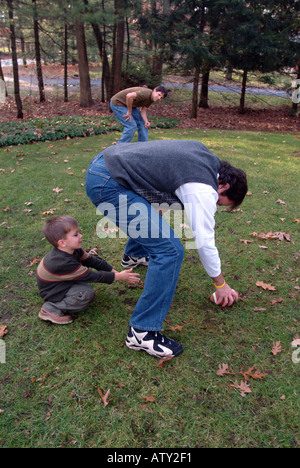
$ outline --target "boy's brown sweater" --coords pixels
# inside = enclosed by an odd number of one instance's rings
[[[37,282],[39,294],[45,301],[60,302],[65,296],[70,288],[74,285],[82,282],[91,283],[103,283],[112,284],[116,275],[112,272],[113,267],[104,260],[98,257],[91,256],[81,249],[76,250],[73,255],[62,251],[54,247],[41,261],[37,269]],[[92,268],[99,271],[93,271],[89,268]]]

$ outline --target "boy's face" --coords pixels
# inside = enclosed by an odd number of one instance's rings
[[[164,93],[160,92],[161,91],[156,91],[156,88],[152,93],[152,98],[153,102],[157,102],[162,100],[163,99],[165,98]]]
[[[82,244],[82,236],[79,231],[79,230],[78,226],[77,228],[73,228],[65,237],[65,238],[59,241],[59,244],[58,248],[68,253],[73,254],[75,250],[80,249]]]

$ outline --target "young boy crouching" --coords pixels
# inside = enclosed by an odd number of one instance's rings
[[[70,314],[78,313],[86,309],[94,299],[95,293],[93,289],[88,283],[102,283],[111,284],[115,281],[124,281],[132,284],[139,282],[139,275],[129,270],[118,272],[103,259],[89,255],[82,248],[82,236],[79,231],[78,222],[70,216],[57,216],[48,220],[43,229],[46,238],[54,247],[41,261],[37,269],[37,282],[39,294],[45,302],[38,315],[41,320],[63,325],[71,323],[73,319]]]

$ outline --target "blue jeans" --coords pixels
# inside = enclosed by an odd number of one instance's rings
[[[128,256],[149,256],[149,264],[144,285],[144,290],[134,309],[129,325],[137,329],[151,331],[160,331],[171,304],[176,288],[180,270],[184,255],[184,249],[179,239],[159,213],[144,199],[131,190],[127,189],[114,180],[107,169],[102,153],[92,161],[87,172],[86,183],[87,195],[95,206],[106,216],[117,224],[129,237],[125,252]]]
[[[124,130],[122,135],[117,144],[124,143],[130,143],[137,129],[138,132],[138,142],[144,142],[148,141],[148,130],[145,126],[145,122],[142,117],[139,109],[135,108],[132,109],[132,115],[131,122],[123,117],[127,114],[128,110],[126,107],[115,106],[113,103],[110,103],[110,107],[118,121],[124,126]]]

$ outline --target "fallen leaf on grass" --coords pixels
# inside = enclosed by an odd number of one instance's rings
[[[51,418],[51,414],[53,411],[53,409],[50,409],[46,414],[46,416],[44,420],[45,422],[49,420]]]
[[[300,338],[298,334],[296,334],[296,337],[295,335],[294,339],[291,344],[292,347],[296,347],[300,346]]]
[[[240,238],[240,242],[243,242],[245,244],[253,243],[254,241],[253,240],[241,239]]]
[[[159,360],[158,367],[163,368],[164,363],[167,361],[171,360],[172,359],[171,355],[170,357],[164,358]]]
[[[267,233],[262,233],[264,232],[259,233],[255,232],[250,233],[251,236],[256,237],[263,239],[278,239],[281,241],[285,239],[286,240],[289,242],[291,241],[290,234],[286,232],[274,232],[270,231]]]
[[[250,374],[250,376],[254,379],[258,379],[263,380],[261,379],[269,374],[262,373],[259,373],[259,370],[257,369],[254,374]]]
[[[50,210],[42,212],[42,214],[47,216],[50,215],[54,214],[54,211],[56,211],[56,209],[50,209]]]
[[[229,367],[228,364],[224,364],[224,363],[221,365],[219,365],[219,368],[217,372],[217,375],[222,377],[222,376],[226,374],[227,375],[234,375],[236,374],[229,371]]]
[[[239,374],[244,376],[244,380],[249,381],[250,379],[249,377],[253,378],[254,379],[261,379],[265,376],[267,376],[267,374],[260,373],[260,371],[256,368],[255,372],[253,373],[255,366],[251,367],[249,367],[247,371],[243,371],[243,367],[240,371]],[[230,370],[228,364],[224,364],[220,365],[219,364],[219,368],[217,372],[217,375],[222,377],[224,375],[236,375],[236,372],[230,372]]]
[[[33,265],[41,262],[41,259],[38,259],[36,256],[30,263],[28,266],[28,267],[33,266]]]
[[[149,398],[149,396],[142,395],[142,398],[146,399],[145,400],[145,402],[154,403],[156,401],[154,396],[152,394]]]
[[[112,400],[108,400],[108,398],[110,395],[110,389],[109,389],[104,396],[103,392],[100,390],[102,389],[97,388],[97,390],[101,398],[105,408],[109,403]]]
[[[180,332],[183,328],[183,326],[177,325],[175,326],[170,326],[170,330],[173,331],[179,330]]]
[[[4,326],[0,325],[0,338],[1,338],[8,333],[7,326]]]
[[[53,189],[53,192],[58,193],[60,193],[64,190],[59,188],[60,187],[55,187],[57,188]]]
[[[247,382],[241,381],[241,382],[239,385],[237,380],[230,385],[226,384],[228,385],[228,387],[237,389],[240,393],[242,397],[245,397],[247,393],[252,393],[252,392]]]
[[[284,299],[282,298],[280,298],[276,300],[271,300],[271,305],[275,305],[275,304],[284,302]]]
[[[278,342],[273,342],[272,354],[275,356],[279,353],[282,352],[282,347],[280,341],[276,341]]]
[[[256,286],[261,287],[266,290],[274,291],[278,290],[275,287],[270,284],[267,284],[261,281],[257,281],[256,284]]]
[[[243,375],[245,380],[247,381],[251,380],[249,378],[249,375],[251,375],[251,373],[254,369],[254,367],[249,367],[247,371],[244,372],[241,370],[240,374]]]

